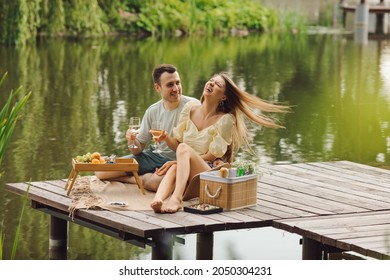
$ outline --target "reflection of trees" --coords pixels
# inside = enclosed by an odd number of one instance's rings
[[[0,45],[0,73],[9,72],[4,88],[6,92],[22,84],[33,93],[23,114],[23,120],[17,127],[4,160],[5,175],[2,179],[7,182],[55,179],[67,178],[70,168],[70,158],[88,151],[98,151],[121,155],[127,152],[124,136],[131,115],[141,116],[148,106],[160,98],[153,88],[151,71],[158,63],[173,63],[179,68],[185,94],[200,97],[205,82],[212,74],[222,71],[228,71],[236,82],[249,92],[268,100],[285,101],[294,106],[293,113],[280,117],[286,129],[277,130],[253,128],[254,144],[263,162],[288,161],[286,162],[343,159],[366,163],[373,162],[377,153],[385,153],[387,165],[390,157],[386,141],[390,134],[388,101],[381,94],[381,83],[379,79],[377,50],[372,50],[372,45],[360,46],[333,36],[285,36],[266,35],[243,38],[206,38],[202,40],[193,38],[162,40],[149,39],[136,41],[127,38],[99,40],[69,41],[39,41],[36,46],[28,46],[22,49],[12,49]],[[25,217],[28,229],[26,239],[21,241],[21,251],[34,257],[47,238],[47,233],[32,227],[38,223],[40,228],[44,228],[47,221],[43,214],[28,210]],[[113,241],[88,230],[71,227],[72,236],[77,236],[92,240],[97,239],[108,248],[106,252],[98,251],[99,259],[106,253],[114,258],[125,255],[119,241]],[[19,211],[19,199],[0,189],[0,212],[8,215]],[[70,252],[76,257],[86,257],[88,248],[100,247],[88,242],[82,245],[85,252]],[[47,257],[43,251],[38,257]],[[5,99],[0,95],[0,103]],[[6,217],[7,222],[13,218]]]
[[[317,47],[308,48],[301,59],[306,62],[297,64],[293,79],[284,85],[283,93],[292,104],[298,104],[293,113],[286,118],[287,134],[287,141],[299,152],[303,154],[303,160],[319,160],[342,159],[366,163],[375,161],[376,154],[386,152],[386,137],[390,133],[381,130],[381,126],[385,123],[389,116],[386,99],[379,95],[381,84],[378,77],[378,66],[376,60],[377,52],[366,49],[363,55],[357,52],[358,47],[349,42],[345,46],[341,40],[334,40],[325,43],[326,49]]]
[[[335,140],[334,154],[340,154],[346,158],[354,161],[375,164],[376,156],[380,153],[386,153],[386,141],[390,134],[388,128],[383,129],[382,125],[388,124],[389,114],[388,102],[385,96],[380,96],[382,82],[380,81],[378,57],[381,54],[376,51],[377,42],[372,42],[366,47],[358,46],[354,46],[350,48],[348,53],[343,53],[343,65],[341,65],[342,73],[340,82],[346,86],[340,90],[340,100],[336,104],[336,116],[338,121],[334,122],[335,128],[334,130]]]

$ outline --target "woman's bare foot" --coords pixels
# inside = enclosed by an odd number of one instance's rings
[[[175,196],[171,196],[171,197],[167,203],[164,206],[162,210],[165,213],[175,213],[181,209],[182,207],[182,200],[179,198]]]
[[[161,200],[155,200],[150,204],[152,205],[150,205],[152,209],[153,209],[155,213],[163,213],[162,210],[163,201]]]

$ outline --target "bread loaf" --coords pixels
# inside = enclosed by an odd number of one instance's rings
[[[229,171],[226,167],[222,167],[219,171],[219,176],[223,178],[227,178],[229,175]]]

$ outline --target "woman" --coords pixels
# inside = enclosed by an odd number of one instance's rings
[[[211,163],[224,155],[229,145],[233,145],[235,152],[243,145],[251,151],[248,139],[248,130],[244,121],[244,117],[260,125],[273,128],[282,128],[276,121],[262,113],[254,112],[258,110],[265,112],[287,112],[289,107],[270,103],[243,91],[223,72],[212,77],[205,85],[200,105],[190,102],[183,108],[178,126],[173,129],[173,138],[165,134],[162,138],[171,149],[176,150],[176,162],[167,162],[156,172],[160,175],[166,174],[157,191],[151,206],[155,212],[168,213],[177,212],[182,206],[183,195],[190,179],[197,174],[211,169]],[[171,195],[170,199],[166,202],[163,201]],[[194,197],[186,197],[189,199]]]

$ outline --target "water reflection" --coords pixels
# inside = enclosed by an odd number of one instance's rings
[[[281,118],[281,122],[287,127],[283,130],[252,128],[253,146],[258,155],[255,159],[259,164],[336,160],[341,159],[386,167],[390,166],[389,52],[389,42],[371,41],[366,45],[358,46],[352,41],[341,36],[332,35],[308,36],[285,36],[265,35],[260,37],[155,40],[133,41],[127,38],[77,41],[59,41],[49,40],[39,41],[36,45],[17,50],[6,46],[0,46],[0,73],[9,72],[8,78],[1,89],[0,104],[4,104],[8,91],[21,85],[34,92],[17,127],[1,168],[5,171],[0,183],[0,218],[5,224],[5,250],[9,253],[21,206],[22,199],[4,190],[4,182],[18,182],[32,180],[52,180],[66,178],[70,170],[70,159],[79,154],[96,151],[121,155],[127,152],[124,134],[130,116],[141,116],[148,105],[160,99],[153,89],[151,74],[153,67],[162,62],[173,63],[179,67],[185,95],[200,97],[204,83],[213,74],[220,71],[228,71],[234,80],[248,91],[265,99],[286,102],[294,106],[293,112]],[[71,224],[69,257],[75,259],[134,259],[147,258],[150,249],[144,250],[84,228]],[[25,214],[17,259],[47,259],[47,233],[48,217],[44,214],[29,209]],[[249,158],[248,154],[241,152],[236,158]],[[252,231],[254,236],[262,236],[260,231]],[[247,258],[240,252],[234,252],[241,258]],[[259,259],[268,257],[259,253]],[[300,249],[296,242],[293,248]],[[295,257],[283,255],[286,259]],[[227,246],[228,242],[217,246]]]
[[[381,52],[380,67],[381,79],[383,83],[383,93],[387,95],[390,100],[390,78],[389,80],[390,74],[390,42],[383,42],[379,45],[379,49]]]

